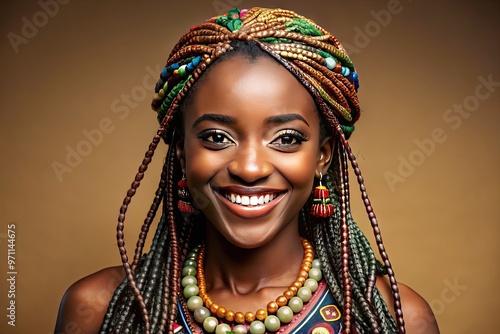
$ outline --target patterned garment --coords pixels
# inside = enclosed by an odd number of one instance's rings
[[[292,334],[341,334],[342,326],[342,317],[335,300],[328,289],[324,281],[320,281],[319,286],[308,303],[305,303],[302,311],[296,314],[290,323],[282,326],[276,333],[283,334],[287,333]],[[178,322],[179,324],[174,332],[180,334],[204,334],[203,328],[197,327],[194,332],[190,330],[185,321],[185,317],[182,313]]]

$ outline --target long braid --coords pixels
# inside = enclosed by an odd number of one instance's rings
[[[160,125],[121,207],[117,228],[117,243],[127,276],[117,289],[111,301],[101,329],[101,333],[134,332],[156,333],[163,332],[171,333],[179,311],[185,313],[188,325],[194,329],[194,317],[187,311],[186,301],[180,297],[180,269],[190,249],[200,241],[203,216],[193,215],[184,220],[176,206],[176,182],[181,177],[180,166],[175,157],[175,145],[183,135],[174,131],[181,128],[182,115],[179,111],[196,89],[196,84],[214,63],[239,52],[250,57],[258,57],[265,53],[274,58],[292,73],[309,91],[315,100],[322,118],[338,141],[334,160],[325,178],[325,184],[329,189],[336,210],[334,216],[326,220],[312,219],[308,214],[309,202],[301,212],[301,232],[311,241],[322,264],[325,279],[333,296],[343,308],[345,334],[355,330],[361,333],[404,333],[404,323],[396,280],[382,241],[377,221],[370,204],[359,168],[347,142],[361,111],[357,97],[358,79],[354,67],[345,50],[335,37],[312,21],[291,11],[275,9],[254,8],[248,11],[233,9],[226,15],[219,16],[191,29],[174,47],[156,85],[152,108],[157,111]],[[123,233],[126,212],[162,137],[170,145],[159,186],[140,232],[132,263],[128,262]],[[349,198],[348,160],[354,169],[382,259],[389,276],[397,318],[396,324],[375,285],[376,275],[380,273],[380,266],[366,238],[351,217]],[[147,233],[163,199],[163,212],[148,254],[142,254]]]
[[[388,274],[391,285],[391,290],[393,298],[395,313],[396,311],[396,318],[400,332],[405,333],[403,314],[401,308],[401,303],[397,283],[393,269],[383,243],[378,221],[376,217],[367,194],[363,178],[355,157],[350,148],[342,132],[340,130],[340,138],[356,175],[360,186],[361,194],[367,213],[369,217],[379,251]],[[373,289],[373,284],[371,286]]]
[[[166,202],[166,207],[168,214],[168,226],[171,239],[168,245],[170,246],[168,259],[172,259],[169,263],[170,265],[165,271],[163,293],[163,298],[169,301],[168,305],[165,303],[162,315],[162,319],[160,328],[160,332],[163,332],[166,326],[169,333],[173,331],[173,325],[175,321],[177,308],[176,307],[179,290],[179,279],[180,267],[176,227],[176,222],[174,210],[173,197],[169,197]],[[170,171],[168,183],[170,193],[173,193],[173,181],[172,177],[173,173],[174,154],[174,150],[171,149],[167,158],[167,161],[171,169]],[[172,142],[171,146],[174,146]]]

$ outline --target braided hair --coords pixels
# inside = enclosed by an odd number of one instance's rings
[[[361,114],[357,96],[358,77],[354,67],[345,50],[335,37],[312,21],[289,10],[254,8],[249,10],[234,9],[225,14],[211,19],[190,29],[173,48],[157,83],[151,107],[157,112],[160,126],[155,135],[121,206],[117,226],[117,242],[126,276],[113,295],[101,328],[101,333],[173,333],[175,322],[180,312],[185,314],[188,325],[194,329],[194,320],[187,310],[186,301],[181,297],[180,271],[189,251],[203,240],[204,234],[201,213],[196,212],[188,216],[181,214],[176,204],[179,199],[177,182],[181,179],[181,166],[175,155],[175,144],[182,139],[182,107],[192,96],[198,82],[214,63],[238,54],[251,58],[271,56],[293,74],[313,96],[320,114],[322,131],[336,138],[333,161],[322,183],[330,190],[331,200],[335,208],[334,215],[326,219],[309,215],[312,199],[301,209],[299,226],[302,236],[310,240],[321,263],[326,283],[343,310],[344,333],[405,333],[404,322],[396,279],[382,241],[377,219],[368,198],[361,173],[347,140],[354,130],[354,124]],[[124,223],[127,209],[151,161],[157,146],[163,140],[170,144],[155,197],[142,226],[132,262],[129,262],[124,240]],[[382,262],[378,261],[368,241],[352,218],[350,208],[348,165],[351,165],[360,187],[362,197],[373,231]],[[391,287],[396,319],[392,317],[375,284],[378,274],[387,274]],[[161,204],[162,214],[148,254],[142,254],[148,232]]]

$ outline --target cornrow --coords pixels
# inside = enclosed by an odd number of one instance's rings
[[[368,197],[360,169],[347,141],[361,112],[356,92],[359,86],[357,73],[345,50],[335,37],[314,22],[289,10],[257,8],[248,10],[234,9],[190,29],[173,48],[156,85],[151,107],[156,111],[160,126],[151,143],[121,206],[117,226],[117,242],[126,277],[116,290],[109,304],[100,333],[173,333],[175,321],[181,311],[190,329],[195,330],[195,322],[187,307],[185,299],[181,297],[180,270],[191,249],[203,240],[203,214],[199,213],[183,216],[175,205],[179,199],[177,182],[181,177],[181,166],[175,155],[175,144],[182,139],[182,110],[196,90],[197,85],[215,63],[239,54],[255,59],[264,56],[270,56],[281,64],[301,82],[314,98],[321,118],[321,127],[336,139],[334,158],[324,180],[335,208],[334,215],[327,219],[310,217],[311,198],[301,210],[299,227],[301,235],[310,240],[322,265],[324,278],[333,296],[343,310],[343,333],[405,333],[404,322],[396,279],[383,243],[377,220]],[[131,264],[125,247],[124,232],[126,212],[162,138],[169,146],[159,183],[153,201],[142,226]],[[367,239],[353,220],[350,211],[349,176],[349,163],[354,171],[382,261],[382,265],[377,259]],[[395,321],[375,285],[376,275],[387,274],[390,282],[396,316]],[[163,211],[148,254],[143,254],[143,248],[151,225],[162,202]]]

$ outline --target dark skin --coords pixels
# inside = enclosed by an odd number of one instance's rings
[[[245,311],[255,311],[280,295],[295,279],[302,260],[303,251],[298,230],[299,211],[308,198],[313,185],[315,175],[324,174],[329,166],[332,154],[332,139],[326,138],[320,144],[319,117],[312,97],[293,76],[271,59],[260,58],[249,66],[245,58],[238,56],[213,66],[209,75],[218,78],[231,78],[233,73],[238,73],[236,80],[212,80],[210,84],[202,82],[184,113],[184,141],[177,146],[177,157],[185,168],[190,191],[199,200],[207,221],[206,250],[206,268],[207,287],[210,296],[228,309]],[[229,194],[260,197],[269,194],[276,194],[277,198],[264,205],[249,206],[233,203],[225,198]],[[286,253],[287,262],[282,260]]]
[[[213,66],[184,110],[184,138],[176,147],[177,157],[185,170],[191,194],[207,219],[205,271],[208,295],[220,305],[235,311],[255,311],[280,295],[295,279],[302,260],[303,251],[298,230],[299,211],[309,196],[315,177],[326,173],[331,162],[334,141],[331,137],[319,139],[319,118],[312,97],[293,75],[271,58],[265,57],[250,61],[239,54]],[[67,328],[72,324],[81,330],[74,333],[97,333],[108,305],[96,301],[96,292],[106,289],[112,293],[125,273],[121,267],[106,269],[80,280],[68,290],[62,302],[55,333],[73,333]],[[436,322],[428,304],[416,293],[405,285],[399,284],[408,333],[438,333]],[[391,309],[392,301],[389,284],[385,278],[379,278],[376,284]],[[231,195],[247,196],[249,201],[259,201],[250,206],[231,202]],[[91,310],[94,316],[83,317],[82,310]],[[273,200],[265,201],[265,194],[272,194]]]

